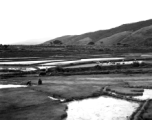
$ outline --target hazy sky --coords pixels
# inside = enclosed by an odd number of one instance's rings
[[[0,0],[0,43],[5,44],[20,43],[26,41],[34,42],[35,41],[40,42],[64,35],[70,35],[81,34],[86,32],[95,31],[103,29],[108,29],[126,23],[135,22],[152,18],[152,0]]]

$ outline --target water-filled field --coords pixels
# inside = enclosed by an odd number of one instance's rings
[[[0,80],[1,84],[9,84],[7,85],[1,85],[0,87],[4,89],[0,89],[1,96],[0,97],[0,107],[4,108],[4,111],[14,111],[10,116],[9,112],[3,114],[2,110],[0,110],[1,115],[5,117],[9,116],[13,117],[17,117],[13,119],[21,119],[25,117],[31,118],[31,114],[24,108],[26,108],[30,111],[36,110],[36,112],[32,114],[36,119],[40,118],[35,115],[41,115],[41,117],[45,117],[42,114],[48,113],[46,120],[52,119],[54,117],[50,115],[57,115],[56,119],[61,118],[60,113],[65,113],[65,109],[60,106],[64,105],[68,105],[67,113],[68,115],[67,120],[103,120],[125,120],[136,110],[139,105],[139,103],[107,97],[102,94],[102,88],[109,86],[115,90],[119,92],[125,93],[130,92],[132,93],[132,89],[127,86],[136,86],[140,85],[147,86],[152,86],[151,75],[149,74],[123,74],[119,73],[101,74],[89,74],[83,75],[83,69],[82,71],[82,75],[76,75],[70,74],[69,76],[63,75],[60,76],[55,74],[55,75],[50,74],[42,76],[35,75],[31,72],[33,74],[22,76],[15,76],[8,78],[4,78]],[[113,67],[115,65],[131,65],[134,61],[133,59],[129,61],[122,57],[118,57],[114,58],[111,58],[104,58],[72,59],[45,59],[35,58],[31,60],[27,58],[22,61],[21,59],[19,60],[13,59],[15,60],[5,61],[7,59],[1,59],[0,66],[1,73],[3,74],[7,69],[13,70],[30,71],[40,69],[38,70],[57,67],[69,68],[75,68],[101,66],[111,66],[119,72],[120,69]],[[24,86],[29,79],[33,85],[29,87]],[[43,83],[42,85],[38,85],[38,79],[42,79]],[[101,92],[98,98],[91,98],[99,92]],[[141,70],[143,67],[137,67],[132,69],[137,69]],[[137,62],[142,63],[142,60],[137,60]],[[72,101],[67,104],[66,100]],[[38,103],[35,107],[35,100]],[[55,107],[52,110],[52,104]],[[24,85],[22,86],[18,86],[19,84]],[[6,89],[11,87],[13,89]],[[42,110],[46,111],[41,113]],[[57,69],[51,69],[52,71]],[[6,102],[8,104],[2,104]],[[22,111],[18,111],[19,108]],[[128,68],[131,66],[124,67]],[[7,72],[13,72],[11,71],[6,71]],[[39,70],[35,72],[40,72]],[[18,84],[17,86],[14,84]],[[53,110],[57,109],[56,111]],[[49,107],[49,109],[46,108]]]
[[[47,59],[47,58],[44,60],[36,59],[35,57],[35,61],[31,61],[27,60],[27,58],[22,61],[21,61],[23,58],[19,61],[5,61],[5,59],[1,59],[0,66],[0,70],[13,70],[28,71],[32,71],[36,70],[43,69],[53,68],[57,66],[64,66],[64,68],[78,68],[91,67],[95,67],[96,65],[103,66],[107,66],[124,65],[128,65],[133,64],[134,61],[125,61],[125,58],[121,57],[117,57],[115,58],[93,58],[83,59],[67,60],[51,60]],[[137,61],[140,63],[142,63],[142,61]]]
[[[91,58],[87,59],[73,60],[61,60],[57,59],[59,60],[53,59],[55,60],[49,59],[47,58],[43,60],[42,58],[40,61],[40,58],[33,60],[34,61],[28,60],[29,59],[22,57],[24,58],[17,58],[21,60],[20,61],[16,60],[10,61],[4,61],[7,59],[2,58],[1,59],[0,66],[0,70],[13,70],[28,71],[32,71],[42,69],[54,68],[56,66],[68,65],[73,64],[85,64],[91,61],[92,62],[94,62],[94,65],[92,66],[95,66],[97,61],[115,60],[121,60],[125,58]],[[91,65],[90,63],[89,66]],[[6,58],[8,59],[10,58]],[[21,61],[22,60],[24,61]]]
[[[114,87],[118,86],[120,91],[124,90],[124,86],[125,86],[127,81],[131,85],[136,83],[137,86],[139,82],[140,83],[146,85],[152,85],[151,76],[147,74],[139,75],[134,75],[130,76],[123,74],[109,74],[107,75],[103,74],[98,75],[82,75],[60,76],[46,76],[38,77],[40,76],[16,77],[4,79],[1,79],[1,84],[26,84],[29,79],[32,83],[32,86],[28,87],[22,87],[7,89],[0,89],[0,115],[3,120],[8,116],[13,117],[14,120],[18,119],[31,118],[31,111],[32,113],[32,118],[40,119],[39,118],[47,120],[52,119],[56,115],[55,119],[61,118],[62,113],[67,112],[67,120],[78,120],[83,117],[85,117],[89,120],[126,120],[127,116],[129,117],[137,108],[139,105],[139,103],[118,99],[113,98],[102,95],[98,98],[91,98],[94,93],[101,91],[102,88],[109,85]],[[38,80],[40,77],[43,82],[42,86],[37,84]],[[63,104],[64,106],[68,105],[68,109],[62,108]],[[66,102],[67,99],[71,100],[71,102]],[[10,112],[3,113],[4,110]],[[85,119],[80,119],[81,120],[87,120]],[[130,89],[129,87],[125,89]],[[77,100],[80,98],[82,100]],[[35,112],[33,113],[33,109]]]
[[[3,85],[0,84],[0,89],[7,88],[13,88],[24,87],[28,87],[25,85],[15,85],[11,84]]]
[[[137,96],[133,98],[135,98],[143,100],[150,99],[152,99],[152,89],[144,89],[143,95],[141,96]]]
[[[40,61],[34,60],[36,61],[12,61],[4,62],[0,62],[0,64],[7,65],[14,65],[15,64],[26,65],[40,63],[50,62],[63,61],[61,60],[44,60]]]
[[[68,116],[66,120],[127,120],[127,119],[136,109],[139,105],[138,103],[130,102],[122,100],[109,97],[100,97],[98,98],[88,99],[80,101],[75,101],[68,103],[68,111],[67,109]]]

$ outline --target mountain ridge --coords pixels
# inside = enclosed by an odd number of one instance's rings
[[[118,43],[118,42],[123,44],[124,43],[130,43],[125,41],[131,41],[130,39],[134,38],[133,35],[134,32],[136,32],[141,29],[143,31],[145,30],[141,28],[147,27],[152,25],[152,19],[149,20],[142,21],[126,24],[124,24],[117,27],[105,30],[99,30],[94,32],[90,32],[79,35],[69,35],[58,37],[54,39],[49,40],[41,44],[49,45],[51,41],[52,42],[56,40],[58,40],[62,42],[62,44],[67,45],[87,45],[91,42],[95,44],[96,45],[100,45],[100,41],[104,42],[102,44],[105,42],[105,45],[114,45]],[[132,37],[129,37],[130,34],[127,34],[127,33],[131,33],[132,35]],[[124,35],[121,34],[124,32]],[[143,33],[145,32],[141,32],[139,33]],[[144,38],[142,39],[145,39],[145,35]],[[109,42],[105,41],[108,40]],[[142,34],[141,36],[143,37]],[[151,32],[151,29],[150,30]],[[126,34],[125,33],[126,31]]]

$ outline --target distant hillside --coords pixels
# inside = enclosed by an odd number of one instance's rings
[[[49,40],[42,44],[53,44],[53,42],[57,40],[62,42],[62,44],[69,45],[87,45],[91,43],[93,46],[93,44],[96,45],[114,45],[118,43],[127,44],[132,45],[137,44],[141,43],[139,44],[149,45],[149,43],[152,44],[152,29],[151,29],[152,24],[152,20],[145,20],[147,21],[142,21],[134,23],[126,24],[110,29],[106,30],[101,30],[93,32],[83,34],[79,35],[69,35],[61,37],[56,38],[51,40]]]
[[[121,42],[121,40],[122,40],[131,34],[133,32],[128,31],[124,31],[124,32],[117,33],[113,35],[109,36],[111,37],[106,37],[99,40],[94,44],[98,45],[104,45],[102,46],[114,45]]]
[[[151,26],[145,27],[142,28],[134,32],[122,40],[121,43],[125,43],[131,45],[135,45],[133,46],[138,45],[152,46],[152,24]]]
[[[56,40],[58,40],[64,43],[64,44],[68,43],[69,39],[70,39],[75,36],[69,35],[60,37],[50,40],[49,40],[43,43],[44,44],[50,44],[50,42],[52,42]]]

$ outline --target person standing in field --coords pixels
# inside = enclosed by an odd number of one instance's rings
[[[26,85],[31,86],[32,84],[30,80],[26,83]]]
[[[38,85],[42,85],[42,80],[40,78],[38,81]]]

